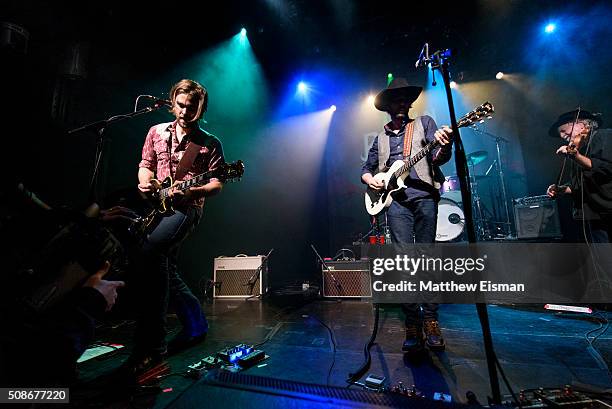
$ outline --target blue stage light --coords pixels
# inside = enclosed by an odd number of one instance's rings
[[[553,33],[556,29],[556,24],[552,23],[549,23],[545,26],[544,31],[545,33],[549,34]]]
[[[298,92],[302,93],[302,94],[306,92],[308,90],[308,86],[304,81],[300,81],[298,84],[297,88]]]
[[[240,32],[240,34],[242,37],[246,37],[247,31],[245,28],[242,28]]]

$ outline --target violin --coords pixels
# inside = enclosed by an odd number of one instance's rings
[[[591,129],[588,125],[584,124],[583,130],[578,133],[574,135],[570,136],[570,141],[567,147],[562,166],[557,178],[557,182],[553,185],[552,189],[557,193],[563,193],[567,189],[568,185],[561,185],[565,170],[568,157],[573,157],[577,154],[579,149],[587,138],[590,133]]]

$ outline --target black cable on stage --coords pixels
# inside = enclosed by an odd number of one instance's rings
[[[364,351],[365,361],[363,365],[355,372],[349,374],[349,377],[346,382],[352,384],[362,377],[364,373],[368,370],[371,364],[371,359],[370,348],[374,345],[378,330],[380,309],[379,311],[379,304],[375,304],[375,319],[374,324],[373,331],[370,338],[368,342],[364,347]]]
[[[329,333],[333,346],[333,354],[332,363],[329,368],[326,380],[326,386],[330,386],[329,384],[329,380],[333,369],[335,365],[337,346],[333,330],[325,323],[317,317],[313,315],[311,315],[314,319],[318,321],[321,325],[325,327]]]
[[[597,362],[601,364],[600,367],[605,366],[604,370],[605,369],[611,382],[612,382],[612,373],[608,365],[603,358],[601,354],[593,344],[600,336],[607,332],[610,326],[610,323],[608,319],[607,312],[605,316],[601,313],[597,313],[598,317],[605,322],[599,322],[599,327],[588,331],[584,336],[588,345],[587,350],[590,354]],[[600,330],[602,331],[591,339],[589,337],[591,334]]]

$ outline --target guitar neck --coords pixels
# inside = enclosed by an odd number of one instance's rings
[[[187,180],[183,181],[174,187],[175,190],[183,191],[195,186],[199,186],[203,184],[209,180],[213,175],[212,170],[207,172],[203,173],[193,177]],[[160,196],[167,197],[171,187],[167,187],[160,191]]]
[[[397,177],[399,177],[410,169],[418,162],[430,153],[434,149],[440,145],[438,141],[435,139],[430,142],[416,154],[409,159],[404,161],[404,165],[393,174]],[[458,121],[457,128],[465,127],[467,124],[463,117]]]
[[[416,154],[409,159],[404,161],[404,165],[394,173],[396,177],[399,177],[410,169],[418,162],[431,152],[435,148],[440,145],[437,140],[432,140],[434,141],[430,142]]]

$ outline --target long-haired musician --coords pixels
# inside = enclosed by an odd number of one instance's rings
[[[572,196],[574,218],[584,222],[586,237],[587,242],[604,243],[609,243],[612,236],[612,129],[601,129],[603,121],[600,115],[580,109],[564,113],[550,126],[549,135],[553,137],[561,137],[566,143],[557,149],[556,154],[565,155],[570,160],[569,179],[567,184],[558,186],[555,184],[548,187],[547,194],[551,197],[567,194]]]

